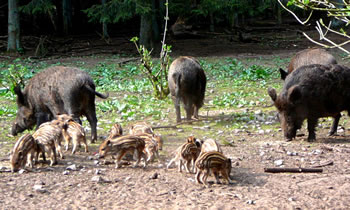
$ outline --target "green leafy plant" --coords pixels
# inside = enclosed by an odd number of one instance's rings
[[[9,64],[7,69],[0,71],[1,84],[3,88],[9,90],[13,92],[14,88],[14,87],[19,86],[24,87],[24,81],[32,77],[33,75],[32,71],[29,70],[27,66],[21,64],[19,59],[18,59],[14,61],[14,64]]]

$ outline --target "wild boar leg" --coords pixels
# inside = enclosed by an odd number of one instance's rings
[[[186,113],[187,120],[191,120],[193,112],[193,101],[191,99],[187,99],[187,100],[184,104],[184,106]]]
[[[338,125],[341,115],[341,113],[338,113],[337,115],[332,118],[334,118],[333,123],[331,129],[329,133],[329,136],[332,136],[337,133],[337,129]]]
[[[198,107],[195,105],[194,104],[193,111],[193,116],[195,119],[199,119],[198,111]]]
[[[181,119],[180,106],[181,101],[180,103],[180,97],[178,96],[174,97],[172,97],[173,99],[174,104],[175,108],[176,116],[176,121],[177,123],[181,122]]]
[[[315,128],[317,124],[318,121],[317,118],[313,119],[314,118],[309,118],[307,121],[307,126],[308,124],[307,128],[309,133],[308,140],[310,142],[314,141],[316,138],[315,132]]]
[[[96,142],[97,138],[97,129],[96,131],[97,124],[97,120],[95,110],[95,109],[94,107],[92,112],[92,110],[88,111],[88,113],[86,113],[87,120],[89,121],[91,129],[91,143],[92,143]]]
[[[219,179],[219,175],[218,171],[214,171],[213,173],[216,180],[216,184],[221,184],[221,183]]]

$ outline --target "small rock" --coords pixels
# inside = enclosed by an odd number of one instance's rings
[[[176,131],[180,133],[184,132],[184,129],[179,129]]]
[[[33,190],[37,192],[44,193],[48,191],[42,186],[44,185],[34,185]]]
[[[262,110],[258,110],[253,113],[257,115],[258,115],[262,114]]]
[[[261,130],[258,131],[258,134],[265,134],[265,131],[261,129]]]
[[[253,200],[249,200],[245,203],[252,205],[256,204],[255,203],[255,201]]]
[[[150,175],[150,179],[157,179],[159,174],[157,172],[155,173],[151,176]]]
[[[317,155],[324,153],[320,150],[316,149],[317,150],[313,150],[312,153],[312,154]]]
[[[265,154],[264,150],[263,152],[262,150],[259,155],[262,156],[266,155]]]
[[[94,157],[92,156],[88,156],[87,159],[90,160],[94,160]]]
[[[97,160],[95,160],[94,163],[94,165],[99,165],[99,161]]]
[[[101,171],[98,169],[96,169],[95,174],[97,175],[101,174]]]
[[[65,169],[68,170],[76,171],[77,170],[77,166],[74,164],[69,166]]]
[[[208,130],[212,128],[208,125],[204,126],[203,127],[204,130]]]
[[[295,201],[295,198],[291,197],[287,199],[290,201]]]
[[[22,169],[17,172],[20,174],[22,174],[26,172],[26,170],[24,169]]]
[[[91,178],[91,181],[94,182],[100,183],[104,182],[104,179],[100,176],[95,176]]]
[[[224,131],[220,130],[217,132],[217,135],[220,135],[224,133]]]
[[[164,165],[162,164],[158,164],[158,168],[164,168]]]
[[[282,163],[285,161],[281,160],[275,160],[274,163],[276,166],[280,166],[284,164]]]
[[[289,156],[296,156],[299,154],[296,152],[287,151],[286,154]]]
[[[64,170],[62,174],[64,175],[68,175],[69,173],[68,169],[67,171],[66,169],[65,172]]]
[[[188,179],[190,182],[194,182],[196,181],[192,178],[188,178]]]
[[[239,129],[234,129],[233,133],[234,132],[236,134],[240,133],[242,131]]]
[[[123,180],[128,181],[131,179],[130,175],[129,177],[127,177]]]

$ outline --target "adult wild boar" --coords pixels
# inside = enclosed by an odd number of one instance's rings
[[[18,108],[16,120],[12,127],[12,135],[16,135],[24,130],[32,128],[35,124],[37,127],[44,122],[51,120],[57,115],[62,114],[67,114],[72,115],[73,119],[81,123],[79,116],[85,115],[90,124],[91,128],[92,143],[97,139],[97,130],[96,132],[97,121],[95,107],[95,95],[101,98],[107,98],[108,96],[95,91],[95,85],[91,77],[85,72],[77,68],[60,66],[56,66],[54,67],[50,67],[37,74],[31,79],[30,79],[22,92],[19,86],[14,89],[17,96],[17,104]]]
[[[192,57],[181,56],[172,62],[169,68],[168,78],[168,82],[171,95],[175,106],[176,116],[176,121],[181,123],[180,104],[183,101],[185,111],[186,109],[187,120],[190,120],[193,115],[194,118],[198,118],[198,110],[202,107],[205,95],[206,81],[206,76],[204,72],[199,63],[199,61]]]
[[[279,69],[280,71],[281,79],[284,80],[291,72],[300,67],[305,65],[318,64],[326,65],[331,64],[337,64],[337,62],[334,56],[325,50],[324,49],[316,48],[309,48],[311,49],[306,49],[299,52],[291,58],[291,60],[287,68],[289,70],[287,71],[286,71],[281,68]]]
[[[292,57],[290,62],[288,66],[288,72],[280,68],[280,73],[282,81],[283,80],[293,71],[298,68],[305,65],[318,64],[326,65],[331,64],[337,64],[337,62],[334,56],[325,50],[320,48],[312,48],[310,49],[306,49],[299,52],[294,56]],[[341,113],[336,114],[334,118],[333,124],[329,132],[329,136],[336,134],[338,125],[341,115]]]
[[[334,64],[328,65],[321,65],[315,64],[301,67],[291,73],[291,75],[287,77],[282,90],[278,97],[274,88],[267,91],[278,110],[281,122],[281,126],[286,139],[290,140],[296,136],[296,131],[301,128],[303,121],[307,118],[307,128],[309,133],[308,140],[311,141],[315,140],[315,127],[317,124],[318,118],[338,115],[342,110],[350,111],[350,69],[344,66]]]

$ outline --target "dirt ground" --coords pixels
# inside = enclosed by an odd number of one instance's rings
[[[232,159],[233,167],[230,175],[234,184],[214,184],[214,178],[209,176],[210,186],[207,188],[194,182],[194,174],[180,173],[174,166],[167,170],[166,165],[173,156],[172,152],[185,140],[182,136],[190,135],[192,131],[159,129],[155,131],[161,133],[166,131],[167,135],[162,135],[165,141],[159,162],[155,161],[144,168],[133,168],[128,164],[117,170],[108,157],[106,164],[98,164],[96,159],[97,145],[91,145],[88,155],[81,151],[74,155],[65,152],[66,157],[52,168],[42,163],[31,171],[27,171],[22,174],[6,172],[9,165],[8,154],[0,154],[0,209],[7,209],[350,209],[350,154],[349,117],[345,116],[340,120],[343,127],[338,130],[338,136],[327,137],[330,121],[322,121],[317,131],[317,142],[310,143],[302,136],[291,142],[284,142],[281,131],[244,131],[220,132],[215,136],[218,141],[229,136],[232,141],[231,146],[222,145],[224,154]],[[313,45],[293,31],[277,32],[273,31],[252,35],[259,42],[249,43],[241,43],[225,35],[210,38],[171,40],[174,55],[190,55],[203,57],[210,56],[227,56],[239,58],[251,57],[256,58],[263,57],[272,59],[276,56],[287,58],[299,50]],[[326,164],[322,173],[264,173],[264,167],[315,167]],[[227,110],[222,118],[203,119],[209,123],[224,121],[231,113]],[[62,63],[81,58],[51,58],[59,59]],[[202,121],[192,123],[194,127],[203,127]],[[208,132],[211,128],[206,126],[199,132]],[[302,130],[298,133],[307,135],[307,131]],[[340,63],[347,64],[347,61],[340,60]],[[209,117],[217,114],[209,112]],[[1,123],[9,123],[5,118]],[[74,170],[67,170],[70,165]],[[293,40],[287,37],[293,35]],[[90,58],[92,63],[97,61]],[[281,127],[275,123],[276,128]],[[333,51],[338,55],[339,51]]]

